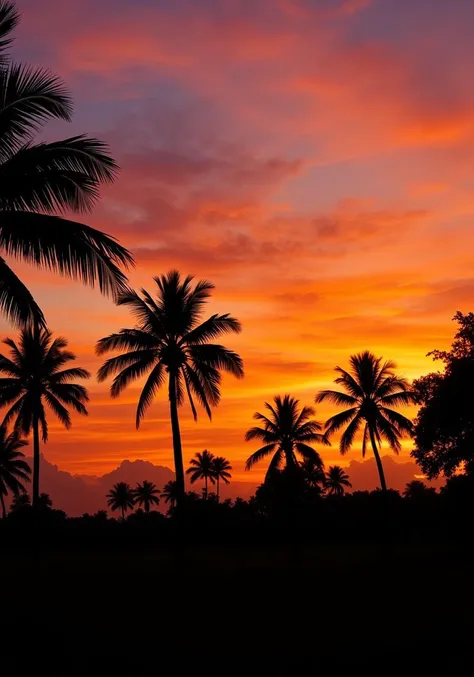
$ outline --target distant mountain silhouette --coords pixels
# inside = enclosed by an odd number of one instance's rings
[[[147,460],[125,460],[114,470],[101,476],[87,475],[73,475],[60,469],[43,457],[41,461],[41,490],[52,496],[54,507],[63,510],[70,516],[79,516],[86,512],[93,513],[106,508],[106,495],[115,483],[124,482],[134,485],[145,480],[154,482],[160,490],[170,480],[174,480],[174,473],[169,467],[155,465]],[[366,489],[373,490],[380,485],[375,460],[370,458],[364,461],[352,460],[345,470],[349,475],[353,491]],[[414,462],[397,462],[387,455],[383,459],[388,487],[403,491],[407,483],[421,476],[421,471]],[[233,481],[228,485],[221,486],[221,499],[239,497],[247,499],[255,493],[257,483]],[[426,483],[438,487],[444,483],[440,480],[434,483]],[[192,488],[199,492],[202,486],[197,483]],[[162,500],[159,509],[165,511],[167,507]],[[27,458],[28,463],[32,465],[32,458]],[[31,484],[27,487],[31,492]]]

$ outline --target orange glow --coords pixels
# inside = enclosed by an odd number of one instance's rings
[[[39,9],[33,0],[25,0],[15,55],[51,67],[66,78],[79,105],[74,125],[47,128],[51,137],[87,131],[108,140],[123,170],[117,183],[106,191],[90,221],[133,249],[139,267],[131,274],[131,284],[152,288],[152,277],[173,268],[215,281],[217,290],[208,312],[231,312],[243,322],[244,333],[226,342],[242,354],[247,372],[244,382],[225,379],[222,403],[209,424],[203,413],[195,425],[186,406],[181,414],[185,460],[205,448],[232,461],[235,479],[260,479],[264,467],[244,474],[244,461],[253,449],[242,439],[255,411],[276,394],[290,392],[311,405],[317,390],[330,384],[336,364],[346,366],[350,354],[367,348],[397,362],[400,373],[411,379],[433,368],[426,352],[449,345],[454,311],[474,309],[472,158],[474,147],[474,96],[470,84],[474,47],[460,27],[472,25],[473,11],[469,3],[455,1],[436,11],[429,0],[417,2],[424,40],[411,22],[409,3],[398,3],[393,22],[375,0],[231,2],[227,0],[88,3],[84,13],[70,0],[45,0]],[[172,465],[166,393],[161,393],[140,431],[134,429],[134,410],[139,384],[118,400],[109,400],[106,386],[91,382],[90,416],[85,420],[75,418],[71,432],[52,424],[46,457],[70,472],[103,473],[125,458]],[[82,286],[15,263],[43,307],[52,330],[69,338],[81,365],[95,371],[99,364],[92,347],[98,338],[132,323],[126,312]],[[341,462],[336,445],[321,452],[327,463]],[[325,404],[316,411],[321,421],[335,411]],[[342,464],[361,455],[358,447]],[[445,49],[454,39],[460,50]],[[13,333],[3,322],[2,334]]]

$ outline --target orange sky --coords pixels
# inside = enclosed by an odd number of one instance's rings
[[[253,448],[242,440],[254,412],[276,393],[292,392],[309,405],[318,389],[329,386],[335,364],[346,365],[349,354],[367,348],[398,363],[400,373],[411,378],[430,370],[429,349],[447,346],[454,328],[450,320],[456,310],[472,310],[474,298],[473,257],[474,46],[470,37],[474,7],[463,0],[253,0],[113,0],[74,2],[67,0],[18,1],[24,17],[15,47],[16,57],[48,66],[66,78],[78,102],[75,122],[48,127],[47,139],[86,131],[107,140],[123,169],[118,182],[107,190],[89,222],[115,235],[134,252],[138,264],[131,283],[151,287],[151,277],[172,268],[212,279],[218,287],[210,311],[232,312],[243,321],[244,333],[226,343],[242,353],[247,371],[244,382],[225,379],[222,402],[210,424],[203,415],[196,426],[185,408],[182,419],[185,459],[204,448],[231,459],[237,479],[262,477],[264,466],[244,475],[243,463]],[[172,459],[165,392],[160,396],[139,433],[133,425],[137,389],[129,389],[120,400],[110,401],[105,386],[91,381],[90,415],[67,432],[52,424],[46,457],[71,472],[100,473],[114,468],[123,458],[141,458],[169,465]],[[99,337],[130,324],[127,312],[82,286],[15,264],[45,310],[52,331],[68,336],[81,365],[96,371],[93,345]],[[327,463],[340,462],[337,446],[322,451]],[[322,420],[335,411],[324,404],[316,415]],[[2,333],[14,333],[3,322]]]

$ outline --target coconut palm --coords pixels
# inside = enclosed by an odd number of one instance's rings
[[[111,511],[121,510],[122,514],[122,518],[124,521],[126,511],[134,508],[134,493],[129,484],[125,482],[117,482],[106,496],[107,500],[107,505],[113,510]]]
[[[103,293],[114,295],[125,287],[126,278],[122,269],[132,263],[132,255],[112,238],[98,230],[60,216],[66,212],[89,212],[97,201],[101,183],[113,181],[118,169],[105,143],[82,134],[55,142],[33,143],[34,136],[50,120],[58,119],[70,121],[73,110],[70,95],[61,80],[47,70],[13,63],[5,57],[5,50],[11,42],[11,32],[18,23],[19,15],[13,3],[2,1],[0,5],[0,187],[0,250],[3,254],[81,281],[91,286],[98,285]],[[15,324],[44,323],[43,315],[32,294],[0,255],[0,309]]]
[[[340,451],[343,455],[350,450],[357,434],[362,429],[362,455],[365,456],[367,445],[370,440],[379,473],[381,488],[385,491],[387,487],[379,451],[382,440],[386,440],[393,452],[398,454],[401,448],[400,440],[402,436],[411,434],[413,429],[412,421],[390,407],[410,404],[414,402],[414,394],[410,391],[408,382],[394,373],[395,363],[391,361],[382,362],[382,358],[377,358],[372,352],[367,351],[350,357],[350,371],[336,367],[336,371],[339,375],[334,382],[342,386],[345,392],[329,390],[323,390],[316,397],[316,402],[328,401],[349,408],[332,417],[326,423],[326,435],[330,436],[342,428],[346,427],[340,439]]]
[[[249,470],[257,463],[272,454],[266,477],[267,481],[276,470],[282,469],[285,465],[289,470],[298,468],[297,454],[305,460],[309,459],[322,468],[323,463],[319,453],[309,445],[313,443],[328,444],[327,440],[322,433],[322,425],[317,421],[309,419],[316,414],[313,408],[305,406],[300,409],[298,400],[289,395],[275,397],[273,404],[265,403],[265,407],[270,413],[266,415],[256,412],[253,418],[263,423],[263,427],[256,426],[249,429],[245,436],[246,441],[260,440],[264,442],[263,446],[252,454],[247,460],[245,468]]]
[[[165,485],[161,493],[161,497],[164,499],[165,503],[170,504],[171,507],[175,507],[179,498],[179,492],[176,481],[170,480]]]
[[[83,415],[88,414],[85,404],[88,400],[87,392],[84,386],[70,382],[78,379],[89,378],[90,374],[80,367],[61,369],[65,364],[75,359],[75,355],[66,349],[68,342],[63,337],[53,339],[50,330],[26,328],[21,332],[18,344],[12,339],[8,338],[3,341],[10,349],[10,358],[0,354],[0,374],[6,375],[0,379],[0,407],[9,407],[4,417],[2,425],[6,426],[13,421],[15,430],[26,437],[33,431],[33,507],[37,507],[40,483],[40,427],[43,443],[48,440],[48,430],[45,405],[49,408],[67,429],[72,425],[68,407]]]
[[[349,476],[345,472],[342,467],[335,465],[337,466],[330,466],[326,475],[325,482],[325,486],[329,495],[340,497],[343,496],[346,487],[350,488],[352,486],[349,480]]]
[[[202,453],[200,452],[196,453],[194,458],[190,459],[190,467],[186,470],[186,474],[190,475],[191,484],[193,484],[199,480],[204,480],[204,497],[208,498],[208,479],[214,484],[215,483],[214,476],[214,468],[213,463],[214,459],[214,455],[205,449]]]
[[[111,396],[116,397],[133,381],[148,374],[138,402],[136,417],[137,428],[159,390],[167,381],[177,487],[181,499],[185,489],[181,438],[178,414],[178,409],[187,395],[195,421],[197,416],[194,398],[201,404],[211,419],[211,406],[216,406],[220,400],[221,371],[226,371],[239,378],[243,377],[243,361],[237,353],[211,341],[227,333],[242,331],[239,321],[227,314],[222,315],[214,314],[201,323],[203,308],[215,285],[203,279],[192,285],[193,278],[189,276],[183,280],[177,271],[172,271],[165,275],[154,278],[157,286],[156,299],[143,288],[140,295],[131,289],[119,296],[118,304],[128,306],[139,323],[132,329],[123,329],[100,340],[97,345],[97,353],[101,355],[112,350],[125,349],[124,354],[108,359],[98,372],[98,380],[102,381],[112,374],[116,375],[111,387]]]
[[[147,481],[143,481],[142,484],[138,483],[136,488],[133,491],[135,502],[141,507],[143,506],[145,512],[149,513],[152,505],[158,505],[160,501],[159,495],[159,491],[154,483]]]
[[[324,471],[324,467],[320,461],[316,462],[311,458],[302,460],[301,466],[305,482],[310,488],[318,490],[321,495],[325,489],[326,476]]]
[[[23,482],[30,482],[31,469],[25,460],[24,454],[19,450],[28,444],[23,440],[15,430],[9,434],[3,425],[0,429],[0,500],[3,518],[7,517],[6,516],[5,496],[10,492],[16,496],[26,491]]]
[[[225,484],[229,484],[232,476],[230,472],[233,469],[229,461],[223,457],[214,457],[212,463],[212,476],[217,485],[216,490],[217,496],[217,500],[219,503],[220,491],[220,481],[222,480]]]

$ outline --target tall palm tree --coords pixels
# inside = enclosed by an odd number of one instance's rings
[[[97,345],[97,354],[101,355],[112,350],[125,350],[124,354],[108,359],[98,372],[98,380],[102,381],[112,374],[116,375],[111,387],[111,396],[116,397],[134,380],[148,374],[138,402],[136,417],[137,428],[158,391],[167,381],[177,487],[181,499],[185,489],[181,438],[178,414],[178,409],[187,395],[195,421],[197,416],[195,397],[211,419],[211,406],[216,406],[220,400],[221,371],[226,371],[239,378],[243,378],[243,364],[239,354],[211,341],[227,333],[242,331],[239,321],[227,314],[222,315],[214,314],[201,323],[203,308],[215,286],[205,279],[192,284],[193,278],[189,275],[183,280],[178,271],[172,271],[165,275],[154,278],[157,288],[156,299],[143,288],[140,295],[131,289],[119,296],[118,305],[125,305],[130,308],[138,323],[134,329],[123,329],[100,340]]]
[[[349,476],[345,472],[342,467],[335,465],[337,466],[330,466],[325,479],[325,486],[329,495],[331,495],[339,497],[343,495],[346,487],[350,488],[352,485],[349,480]]]
[[[230,472],[233,469],[229,461],[223,457],[214,457],[212,464],[212,474],[217,486],[217,500],[219,503],[220,491],[220,480],[222,480],[225,484],[229,484],[232,476]]]
[[[125,287],[126,278],[122,269],[133,262],[132,255],[112,238],[97,230],[59,215],[69,212],[89,212],[98,199],[100,184],[114,180],[118,167],[110,155],[107,144],[82,134],[55,142],[33,143],[34,136],[50,120],[58,119],[70,121],[73,110],[70,95],[61,80],[47,70],[13,63],[6,57],[5,52],[11,42],[11,33],[20,19],[13,2],[2,1],[0,8],[0,251],[9,256],[81,281],[91,286],[98,285],[103,293],[115,295]],[[0,255],[0,309],[14,324],[44,323],[43,316],[31,293]]]
[[[171,507],[175,507],[180,497],[179,492],[176,481],[170,479],[165,485],[161,493],[161,496],[164,500],[166,504],[170,504]]]
[[[111,511],[121,510],[122,514],[122,518],[124,521],[126,511],[134,508],[134,492],[128,483],[124,482],[117,482],[106,496],[107,500],[107,505],[113,510]]]
[[[249,429],[245,436],[246,441],[260,440],[264,442],[263,446],[252,454],[247,460],[245,468],[249,470],[257,463],[273,453],[265,478],[268,480],[274,472],[285,466],[289,469],[295,469],[299,466],[297,458],[297,453],[305,460],[309,459],[322,468],[323,463],[319,453],[309,445],[313,443],[329,444],[322,432],[322,425],[317,421],[309,419],[316,414],[314,409],[306,406],[299,408],[299,400],[289,395],[275,397],[273,404],[265,403],[265,407],[270,413],[266,415],[256,412],[253,418],[263,423],[263,427],[255,426]]]
[[[195,457],[190,460],[190,467],[186,470],[186,474],[190,475],[191,483],[193,484],[197,481],[203,479],[205,484],[204,491],[204,497],[208,498],[208,480],[210,479],[214,485],[214,455],[205,449],[203,452],[196,452]]]
[[[31,469],[25,460],[24,454],[19,450],[28,444],[23,440],[15,430],[9,434],[3,425],[0,429],[0,499],[3,518],[6,517],[5,497],[9,491],[16,495],[26,492],[23,482],[30,482]]]
[[[6,375],[0,379],[0,407],[10,406],[4,417],[2,425],[6,426],[12,421],[17,432],[27,436],[33,431],[33,507],[37,507],[40,483],[40,427],[43,442],[47,442],[48,434],[45,405],[51,410],[66,428],[70,428],[71,420],[68,407],[83,415],[88,414],[85,404],[88,400],[88,395],[84,386],[70,382],[74,380],[89,378],[90,374],[85,369],[77,368],[60,369],[66,364],[75,359],[75,355],[64,348],[68,345],[67,340],[60,337],[53,340],[51,332],[46,329],[33,329],[27,328],[21,332],[18,344],[12,339],[8,338],[3,341],[10,349],[10,358],[0,354],[0,373]]]
[[[160,501],[159,495],[159,491],[154,483],[147,481],[143,481],[142,484],[138,483],[136,488],[133,491],[135,502],[141,507],[143,506],[145,512],[149,513],[152,505],[158,505]]]
[[[351,449],[357,434],[363,425],[362,442],[362,454],[364,458],[369,439],[377,465],[382,490],[386,491],[386,483],[379,451],[383,438],[387,441],[392,451],[398,454],[401,448],[400,439],[403,435],[412,434],[413,426],[412,421],[390,407],[408,405],[414,402],[414,394],[410,391],[408,382],[394,373],[395,363],[391,361],[382,362],[382,358],[377,358],[372,352],[366,351],[349,357],[351,367],[349,372],[337,366],[335,370],[339,375],[334,381],[343,387],[344,391],[323,390],[316,397],[316,402],[330,401],[336,405],[350,407],[330,418],[326,423],[326,435],[331,435],[346,426],[340,440],[340,453],[344,454]]]

